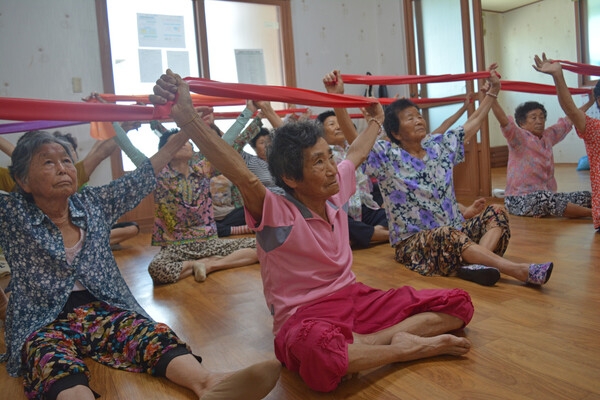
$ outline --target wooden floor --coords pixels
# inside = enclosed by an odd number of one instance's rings
[[[355,272],[359,281],[384,289],[405,285],[421,288],[463,288],[469,292],[475,306],[475,316],[464,332],[472,342],[472,350],[464,357],[438,357],[422,361],[398,364],[364,372],[342,383],[336,391],[326,394],[313,392],[295,375],[284,369],[276,388],[267,398],[280,400],[337,399],[600,399],[600,235],[593,232],[591,220],[541,219],[511,217],[512,238],[506,257],[516,261],[539,262],[554,261],[555,265],[551,280],[541,289],[526,286],[510,278],[502,278],[495,287],[484,287],[456,278],[422,277],[394,262],[392,249],[386,244],[355,252]],[[213,273],[204,283],[197,283],[191,278],[166,286],[154,287],[145,268],[157,250],[149,246],[149,235],[143,235],[124,243],[124,249],[115,252],[118,263],[134,294],[144,308],[157,320],[166,322],[187,341],[195,352],[203,357],[205,366],[215,370],[231,370],[273,357],[271,320],[264,302],[258,265]],[[166,381],[144,375],[115,371],[88,361],[92,374],[92,388],[101,394],[103,399],[193,399],[193,394]],[[557,167],[559,191],[589,189],[589,173],[576,172],[572,164]],[[24,399],[20,379],[8,378],[5,368],[0,367],[0,399]],[[505,169],[493,169],[493,187],[503,187]],[[0,350],[4,350],[4,343],[0,340]]]

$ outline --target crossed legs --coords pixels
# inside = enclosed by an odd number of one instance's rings
[[[464,324],[462,320],[456,317],[441,313],[428,312],[414,315],[393,326],[372,334],[362,335],[354,334],[355,343],[348,345],[348,356],[349,360],[348,373],[355,373],[360,371],[385,365],[396,362],[403,362],[432,357],[439,355],[450,355],[459,356],[465,354],[470,350],[471,344],[469,339],[452,335],[447,333],[461,328]]]

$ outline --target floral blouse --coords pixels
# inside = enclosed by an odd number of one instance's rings
[[[22,373],[21,350],[26,338],[33,332],[53,321],[62,310],[74,286],[75,281],[80,281],[90,293],[100,300],[117,307],[147,315],[135,299],[121,275],[112,253],[109,242],[111,227],[121,215],[132,209],[154,189],[156,182],[151,163],[147,161],[136,170],[104,186],[98,187],[87,187],[69,198],[69,211],[73,223],[86,232],[85,241],[81,250],[72,263],[68,264],[61,232],[39,208],[20,193],[0,194],[0,243],[11,269],[10,296],[5,325],[5,339],[8,352],[1,357],[3,361],[8,360],[7,371],[12,377]]]
[[[464,131],[462,126],[442,134],[428,135],[421,144],[427,152],[423,159],[415,158],[396,144],[383,140],[378,140],[363,165],[364,172],[377,179],[384,199],[384,205],[390,225],[390,242],[392,246],[418,232],[444,226],[451,226],[460,230],[464,220],[459,210],[454,191],[453,176],[453,167],[464,160]]]
[[[357,221],[362,221],[362,204],[371,209],[376,210],[380,208],[371,195],[372,188],[371,183],[367,175],[363,172],[361,168],[357,168],[355,173],[356,175],[356,192],[351,197],[348,203],[348,208],[347,212],[350,217]],[[334,159],[337,165],[346,158],[346,157],[349,146],[347,144],[345,148],[338,145],[330,145]]]
[[[214,218],[210,188],[210,179],[218,174],[201,153],[196,153],[189,162],[190,173],[187,178],[168,165],[157,175],[157,186],[154,193],[155,207],[155,216],[152,240],[152,245],[157,246],[175,245],[208,240],[218,238],[216,223]]]

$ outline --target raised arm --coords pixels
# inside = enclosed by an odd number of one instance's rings
[[[184,132],[188,133],[192,139],[199,143],[207,159],[235,185],[236,185],[242,194],[245,206],[255,220],[260,221],[262,217],[262,209],[266,193],[266,188],[248,168],[239,153],[218,136],[214,132],[199,116],[193,108],[188,86],[178,75],[167,69],[166,74],[162,75],[154,87],[154,94],[150,96],[150,102],[161,105],[169,101],[176,101],[171,110],[171,116]]]
[[[484,98],[480,103],[479,107],[475,111],[467,120],[463,126],[465,134],[464,140],[467,141],[471,139],[478,131],[481,125],[486,118],[489,111],[496,99],[500,90],[500,80],[498,75],[496,72],[497,64],[495,63],[489,67],[490,77],[488,80],[490,87]]]
[[[261,111],[263,117],[267,119],[271,124],[274,129],[284,125],[284,121],[273,109],[269,101],[256,101],[255,104]]]
[[[463,105],[453,114],[449,117],[437,128],[431,132],[432,134],[443,133],[452,127],[456,122],[467,110],[474,97],[473,93],[467,93],[465,101]]]
[[[535,64],[533,66],[535,70],[552,76],[556,87],[559,103],[565,113],[573,123],[576,129],[580,132],[585,132],[585,112],[578,108],[575,104],[571,96],[562,71],[562,67],[560,63],[546,58],[545,53],[542,53],[542,58],[535,54],[534,60]]]
[[[508,117],[503,109],[499,103],[497,99],[492,103],[492,111],[496,119],[501,127],[505,127],[509,122]],[[486,95],[490,89],[490,85],[487,81],[482,87],[480,91],[480,102],[484,100]]]
[[[14,144],[10,142],[1,135],[0,136],[0,151],[4,152],[7,156],[11,157],[15,146]]]
[[[336,116],[339,126],[348,144],[352,144],[358,136],[357,132],[346,108],[333,108],[334,112]],[[339,70],[334,70],[324,76],[323,81],[327,93],[344,94],[344,83]]]
[[[138,122],[126,121],[121,123],[113,122],[113,127],[115,131],[116,135],[114,139],[117,144],[130,159],[136,167],[139,167],[147,158],[141,151],[134,146],[127,135],[128,131],[139,128],[141,124]]]
[[[81,161],[83,165],[85,172],[88,177],[92,175],[92,174],[100,163],[105,159],[112,154],[112,153],[118,146],[113,137],[110,139],[96,141],[84,159]]]
[[[357,169],[364,161],[365,161],[375,142],[378,136],[381,132],[384,118],[384,113],[381,104],[373,97],[374,103],[373,103],[361,111],[366,118],[367,122],[367,126],[350,146],[346,155],[346,159],[352,161]]]
[[[588,94],[588,101],[578,108],[583,112],[586,113],[592,105],[596,103],[596,100],[594,92],[594,88],[592,88]]]

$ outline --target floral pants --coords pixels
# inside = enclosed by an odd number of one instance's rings
[[[564,193],[556,193],[548,191],[538,191],[524,196],[505,196],[505,205],[510,214],[521,216],[535,217],[552,216],[563,216],[568,203],[570,203],[584,207],[591,208],[592,194],[588,191],[580,191]]]
[[[154,322],[139,314],[113,307],[105,303],[97,301],[77,307],[64,318],[57,319],[48,325],[32,333],[26,341],[22,352],[23,362],[26,372],[24,378],[25,393],[28,398],[33,399],[45,398],[54,384],[62,379],[79,374],[86,383],[89,378],[89,371],[82,359],[87,356],[100,363],[117,369],[135,372],[146,372],[157,376],[156,365],[164,354],[180,347],[185,348],[185,353],[189,353],[184,342],[179,339],[166,324]]]
[[[215,256],[226,256],[237,250],[247,248],[256,248],[256,240],[253,238],[225,239],[213,239],[199,242],[176,245],[163,246],[159,252],[153,259],[148,267],[149,273],[154,283],[162,284],[177,282],[183,267],[183,262],[187,260],[195,260]]]
[[[496,247],[493,252],[501,256],[506,252],[510,237],[510,230],[508,220],[508,215],[504,207],[496,205],[490,205],[482,213],[465,221],[461,230],[446,226],[418,232],[397,244],[395,252],[396,261],[403,264],[408,268],[426,276],[438,275],[445,276],[455,275],[458,268],[466,264],[461,256],[465,249],[474,244],[479,243],[482,237],[491,229],[500,228],[502,233]]]

